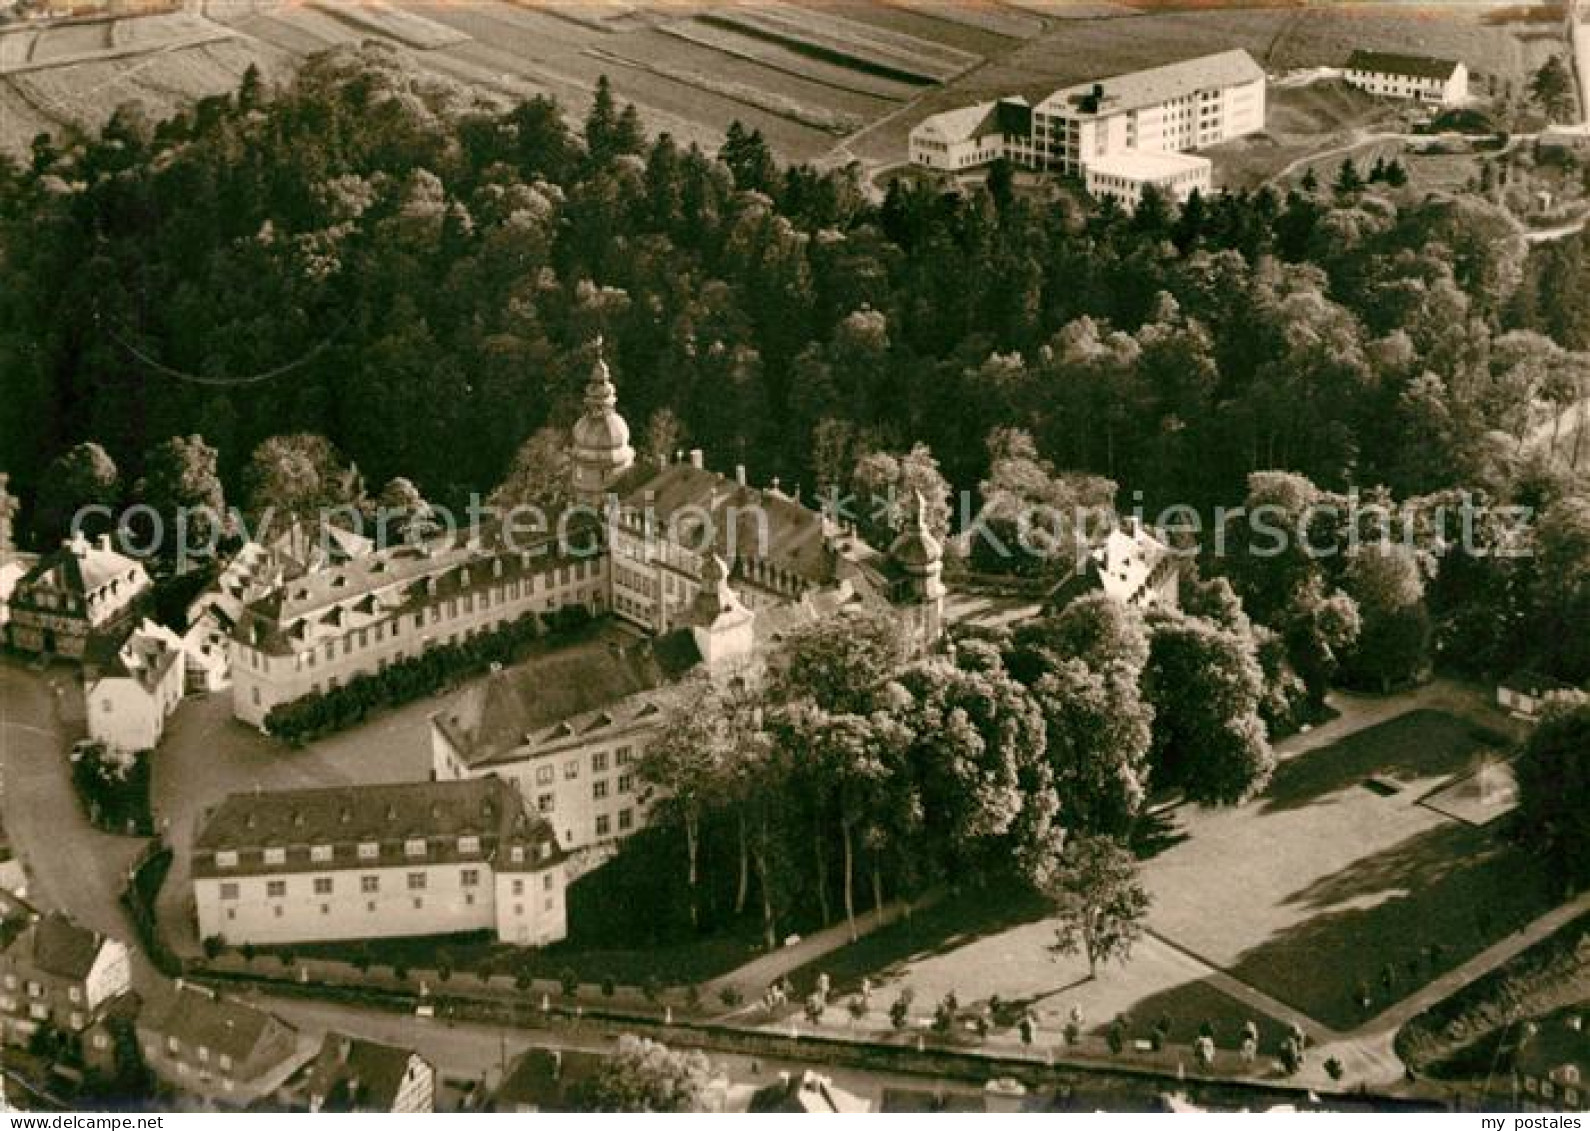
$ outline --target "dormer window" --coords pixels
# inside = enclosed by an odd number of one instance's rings
[[[425,856],[427,849],[427,843],[426,838],[410,838],[405,843],[405,855],[412,857]]]
[[[512,863],[524,863],[524,847],[515,845],[510,849],[510,859]]]
[[[311,861],[316,862],[330,862],[333,858],[333,847],[330,845],[316,845],[311,847],[310,854]]]
[[[458,840],[458,850],[460,854],[477,854],[480,850],[480,841],[478,836],[471,835],[461,836]]]
[[[263,860],[266,865],[280,865],[285,863],[285,849],[281,847],[264,848],[263,855]]]
[[[217,867],[227,868],[236,867],[238,863],[238,854],[236,850],[223,850],[217,852],[215,856],[215,862]]]
[[[358,847],[358,858],[367,860],[379,858],[379,844],[376,842],[361,842]]]

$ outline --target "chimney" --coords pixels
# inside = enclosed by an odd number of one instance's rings
[[[689,451],[689,460],[690,464],[693,468],[700,469],[704,468],[704,454],[702,449],[698,448],[694,448]]]
[[[735,466],[735,480],[738,486],[742,488],[747,487],[747,477],[745,465],[742,463]]]

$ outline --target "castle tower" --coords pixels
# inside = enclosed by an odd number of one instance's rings
[[[896,599],[907,613],[914,637],[924,647],[937,640],[942,631],[943,607],[946,590],[942,580],[943,550],[927,525],[925,498],[916,492],[912,517],[906,528],[890,547],[890,558],[901,577]]]
[[[716,553],[709,553],[703,563],[699,588],[686,616],[701,658],[709,666],[723,661],[743,658],[752,652],[754,645],[754,613],[745,606],[729,581],[729,567]]]
[[[584,397],[584,412],[573,428],[573,495],[578,501],[599,507],[615,480],[633,465],[635,453],[630,443],[630,432],[626,421],[616,410],[616,391],[604,356],[602,339],[599,335],[595,342],[596,358]]]

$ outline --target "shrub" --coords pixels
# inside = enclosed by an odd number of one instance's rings
[[[600,986],[600,991],[604,997],[613,997],[616,993],[616,981],[610,976],[605,976],[601,979]]]
[[[1324,1067],[1325,1071],[1332,1081],[1340,1081],[1344,1074],[1344,1068],[1340,1060],[1334,1056],[1325,1060]]]
[[[212,934],[203,940],[202,945],[205,956],[212,961],[219,956],[225,947],[224,939],[219,935]]]
[[[559,974],[558,979],[564,996],[572,998],[577,995],[580,982],[577,972],[571,968],[564,968]]]
[[[694,984],[690,984],[685,991],[685,998],[686,1006],[691,1009],[697,1009],[701,1002],[701,993],[699,987]]]
[[[735,1008],[742,1004],[744,1000],[743,992],[737,987],[733,985],[725,985],[719,992],[719,998],[724,1007]]]
[[[863,1020],[867,1012],[867,1007],[864,1001],[858,996],[853,996],[849,1001],[847,1007],[851,1017],[857,1021]]]
[[[278,959],[282,967],[287,968],[291,968],[296,961],[296,957],[293,951],[289,949],[284,949],[278,953]]]
[[[1110,1027],[1107,1033],[1107,1041],[1111,1052],[1118,1055],[1124,1050],[1126,1041],[1126,1025],[1118,1018]]]
[[[240,953],[243,959],[246,964],[252,964],[257,952],[256,947],[251,943],[244,943],[240,949]]]
[[[660,999],[663,988],[661,980],[656,975],[649,975],[642,981],[642,992],[648,1002],[655,1003]]]
[[[534,979],[532,973],[527,969],[521,969],[515,973],[514,982],[515,989],[522,993],[528,993],[533,989]]]
[[[407,967],[401,963],[394,963],[392,967],[392,975],[394,979],[400,982],[406,982],[409,974]]]

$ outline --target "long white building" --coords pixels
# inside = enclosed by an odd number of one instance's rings
[[[1344,78],[1350,84],[1376,96],[1403,99],[1445,107],[1459,106],[1468,100],[1468,68],[1464,62],[1426,56],[1357,50],[1353,52],[1344,69]]]
[[[1084,177],[1090,168],[1109,165],[1108,185],[1128,196],[1167,176],[1176,176],[1175,186],[1194,181],[1206,192],[1209,180],[1205,159],[1188,157],[1172,175],[1150,161],[1135,167],[1127,158],[1156,154],[1183,154],[1262,131],[1266,120],[1266,76],[1247,51],[1233,50],[1060,89],[1029,108],[1014,98],[946,112],[924,120],[909,135],[912,163],[948,171],[959,171],[1002,158],[1022,167]]]
[[[233,794],[204,816],[193,846],[193,885],[200,938],[218,937],[232,945],[421,936],[492,930],[503,943],[543,946],[566,937],[565,857],[549,824],[528,811],[515,787],[498,777],[471,780]]]

